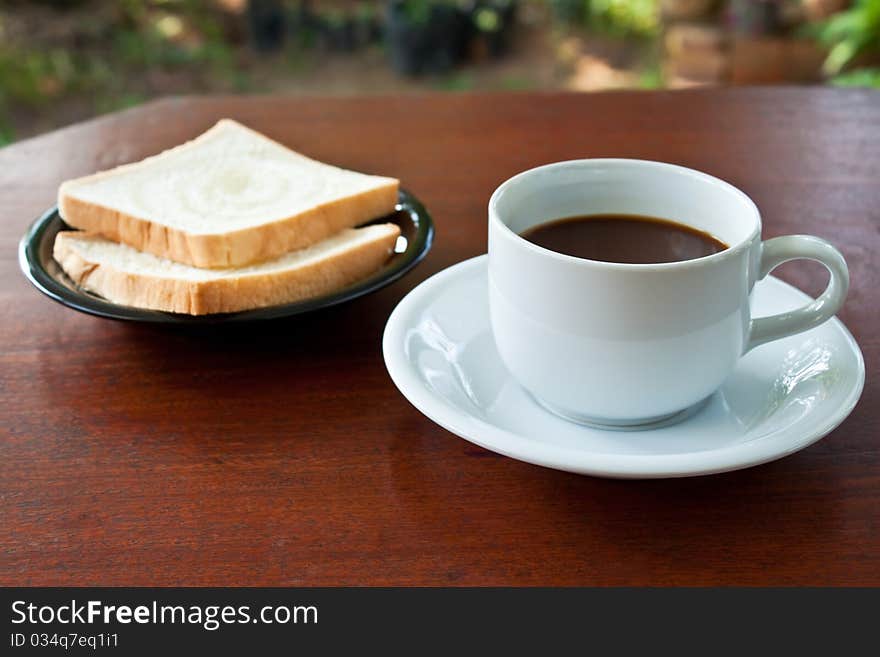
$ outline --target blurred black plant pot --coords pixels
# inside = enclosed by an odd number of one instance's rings
[[[309,48],[314,46],[320,29],[320,19],[311,7],[312,3],[308,0],[302,0],[295,9],[290,12],[288,20],[288,31],[295,44],[302,48]]]
[[[586,11],[586,4],[585,0],[549,0],[552,11],[556,19],[562,22],[569,23],[579,23],[584,19]]]
[[[770,35],[782,32],[784,25],[782,14],[781,0],[730,0],[727,6],[728,22],[735,33],[746,35]]]
[[[471,11],[472,20],[475,30],[486,46],[486,50],[490,56],[497,57],[508,51],[516,18],[517,4],[516,0],[481,0],[473,4]]]
[[[423,73],[442,73],[450,70],[462,60],[466,52],[472,30],[470,16],[451,2],[404,0],[392,0],[387,4],[386,17],[386,36],[391,64],[396,72],[407,75],[417,75]]]
[[[378,43],[382,40],[383,34],[382,26],[376,12],[375,7],[372,3],[361,3],[356,14],[354,27],[355,33],[355,40],[358,47],[363,47]]]
[[[40,0],[34,4],[44,4],[59,9],[68,9],[73,8],[84,3],[84,0]]]
[[[322,19],[321,29],[323,40],[327,48],[332,51],[341,52],[351,52],[355,50],[357,46],[357,28],[355,19],[352,16],[340,13],[330,13]]]
[[[283,46],[286,30],[285,12],[282,0],[248,0],[246,13],[248,26],[251,40],[255,49],[262,52],[269,52],[278,50]]]

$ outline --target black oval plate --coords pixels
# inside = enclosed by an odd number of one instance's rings
[[[432,219],[422,204],[412,194],[400,189],[396,210],[393,214],[368,223],[396,223],[407,243],[402,251],[396,251],[380,271],[335,293],[299,302],[231,313],[195,316],[143,309],[116,304],[76,286],[54,259],[52,254],[55,237],[59,231],[70,229],[62,219],[56,207],[49,210],[36,220],[22,240],[19,247],[19,260],[21,269],[34,286],[46,295],[64,305],[79,311],[111,319],[163,324],[213,324],[247,322],[287,317],[313,311],[348,301],[379,289],[400,278],[422,260],[430,249],[434,232]]]

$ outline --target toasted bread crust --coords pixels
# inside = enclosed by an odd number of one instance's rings
[[[232,312],[294,302],[330,293],[365,277],[378,270],[392,252],[400,232],[398,227],[389,225],[389,230],[375,239],[355,245],[345,251],[309,264],[289,269],[202,281],[191,281],[123,271],[109,264],[94,262],[83,256],[65,232],[57,233],[53,257],[76,284],[115,303],[149,309],[194,315]]]

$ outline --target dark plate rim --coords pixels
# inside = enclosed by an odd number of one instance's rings
[[[81,290],[72,290],[55,279],[46,269],[40,259],[39,250],[45,235],[56,221],[66,228],[56,206],[49,209],[33,222],[19,244],[19,264],[27,279],[41,292],[58,303],[78,311],[107,319],[159,324],[202,325],[239,323],[277,319],[298,315],[337,305],[371,293],[398,280],[424,259],[432,245],[434,234],[433,220],[421,202],[408,191],[400,188],[396,212],[405,212],[417,231],[402,253],[398,254],[379,272],[332,294],[304,301],[231,313],[195,316],[143,309],[113,303]],[[383,222],[386,217],[368,223]]]

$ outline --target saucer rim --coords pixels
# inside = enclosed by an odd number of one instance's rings
[[[857,375],[849,394],[827,421],[806,432],[798,432],[795,440],[784,430],[754,440],[705,451],[654,455],[595,452],[539,443],[526,436],[508,431],[465,412],[434,393],[422,382],[405,353],[405,332],[411,325],[407,320],[419,304],[436,289],[443,287],[450,281],[487,265],[488,256],[484,254],[460,262],[433,275],[411,290],[398,304],[389,317],[383,335],[383,355],[390,377],[403,396],[418,410],[434,422],[459,437],[496,453],[539,466],[581,474],[612,478],[665,478],[699,476],[742,469],[777,460],[808,447],[833,431],[849,416],[862,394],[865,380],[864,356],[852,334],[836,316],[830,319],[856,357]],[[776,277],[768,276],[758,284],[780,285],[806,302],[813,301],[809,295]]]

